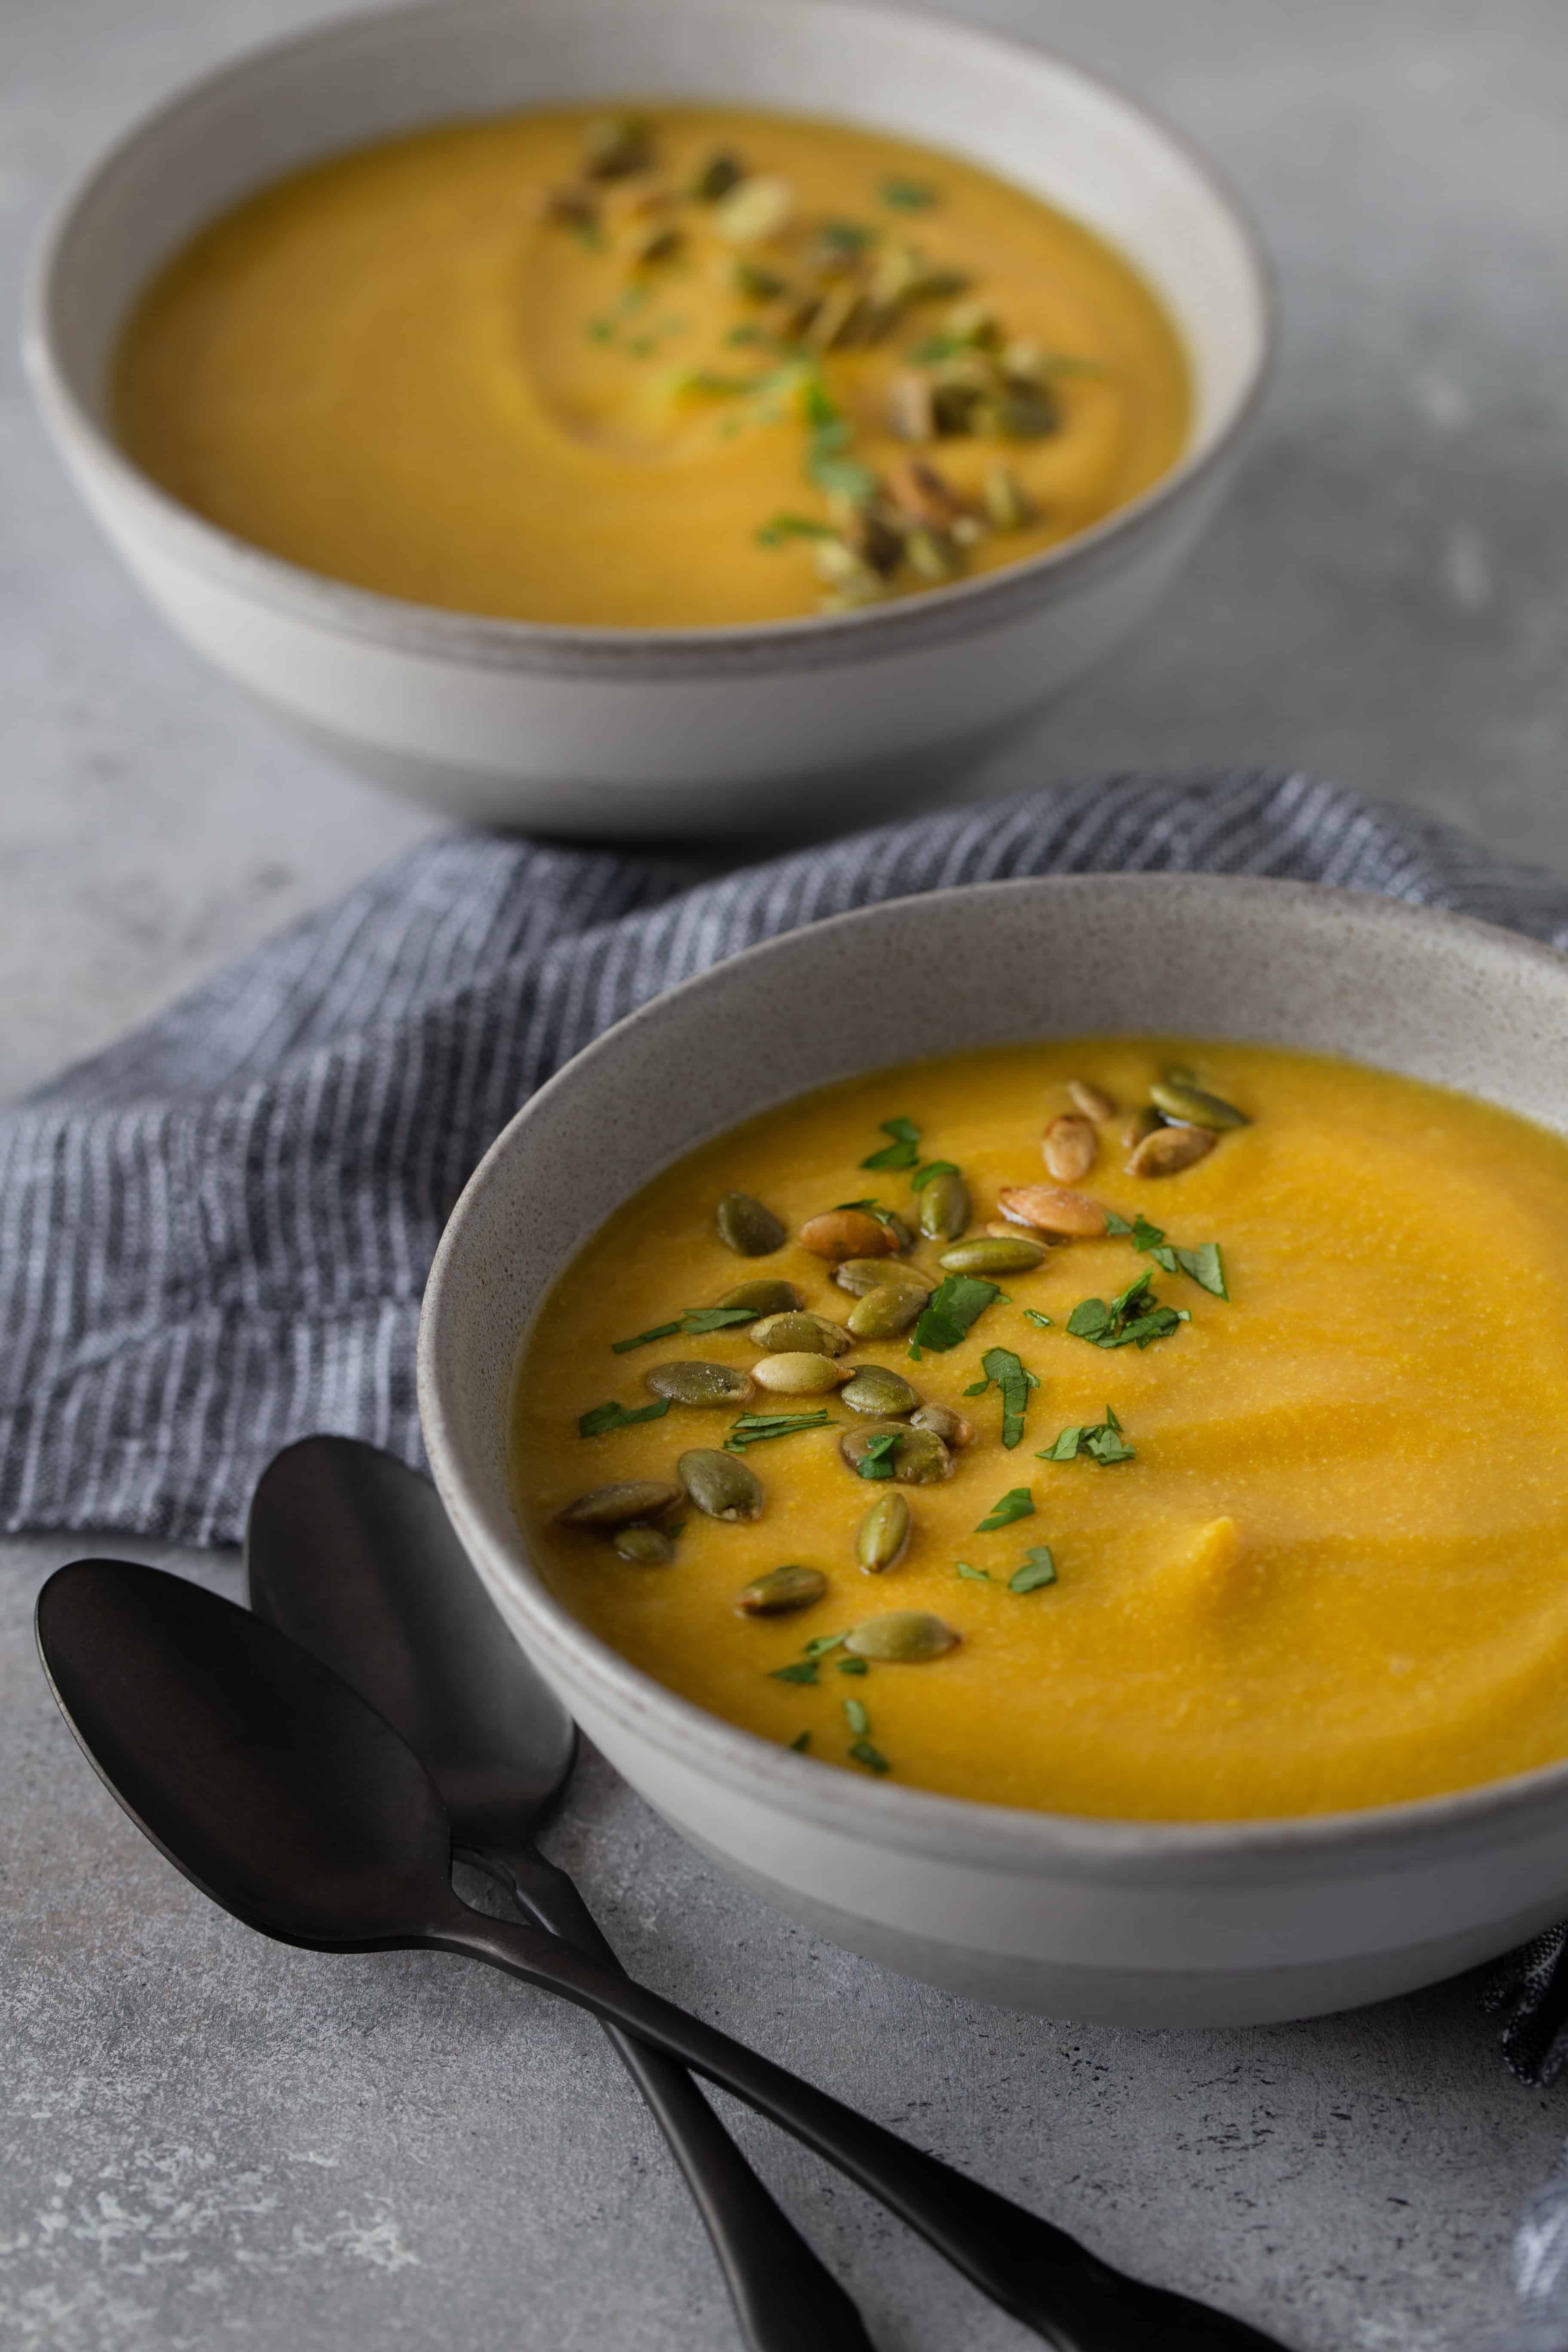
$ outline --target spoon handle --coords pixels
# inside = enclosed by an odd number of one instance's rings
[[[744,2344],[757,2352],[875,2352],[856,2306],[773,2199],[684,2067],[603,2017],[605,2031],[655,2116],[682,2171],[709,2235],[730,2293]],[[620,1964],[571,1878],[531,1847],[504,1851],[489,1849],[474,1856],[544,1929],[627,1985]]]
[[[453,1896],[451,1908],[431,1922],[421,1942],[487,1961],[542,1989],[561,1994],[711,2078],[803,2141],[903,2219],[995,2303],[1061,2352],[1144,2352],[1156,2342],[1163,2352],[1283,2352],[1278,2342],[1244,2323],[1173,2292],[1141,2284],[1106,2265],[1061,2230],[1023,2210],[638,1984],[540,1931],[474,1912]]]

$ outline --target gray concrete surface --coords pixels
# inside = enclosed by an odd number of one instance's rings
[[[1285,758],[1470,824],[1501,848],[1568,870],[1563,773],[1568,431],[1562,224],[1568,215],[1568,26],[1555,0],[966,0],[974,14],[1037,34],[1146,96],[1210,149],[1251,199],[1279,263],[1288,320],[1282,373],[1236,502],[1179,591],[1134,648],[1063,704],[992,781],[1205,759]],[[64,2352],[297,2352],[392,2345],[415,2352],[718,2352],[734,2340],[706,2251],[659,2148],[591,2027],[542,1999],[444,1958],[324,1959],[266,1946],[216,1914],[143,1845],[80,1763],[40,1684],[26,1627],[32,1589],[67,1549],[53,1539],[0,1547],[0,1993],[9,2018],[0,2053],[0,2341]],[[559,1840],[627,1956],[651,1980],[1142,2269],[1252,2314],[1303,2352],[1468,2352],[1508,2309],[1508,2227],[1565,2127],[1560,2102],[1518,2089],[1500,2066],[1468,1980],[1354,2017],[1266,2033],[1132,2038],[973,2010],[815,1945],[717,1878],[591,1759]],[[321,901],[424,826],[281,735],[164,636],[95,535],[45,449],[6,348],[0,373],[0,1092],[86,1050],[289,913]],[[1,300],[62,181],[143,104],[203,64],[319,11],[316,0],[11,0],[0,19]],[[997,2352],[1025,2340],[856,2194],[782,2140],[743,2125],[761,2163],[858,2294],[886,2352]],[[232,1591],[232,1562],[179,1563]]]

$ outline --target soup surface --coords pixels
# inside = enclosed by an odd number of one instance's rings
[[[478,614],[584,625],[679,626],[752,623],[871,603],[1028,557],[1099,520],[1150,486],[1182,454],[1190,418],[1187,363],[1167,313],[1128,263],[1083,226],[972,163],[848,126],[737,110],[680,108],[611,118],[559,110],[452,123],[343,155],[284,179],[213,223],[153,281],[123,334],[113,395],[117,432],[129,455],[173,496],[241,538],[316,572],[400,598]]]
[[[1568,1146],[1483,1104],[1362,1067],[1262,1048],[1115,1039],[1011,1047],[877,1073],[791,1103],[685,1158],[632,1199],[572,1262],[541,1308],[520,1361],[513,1424],[516,1504],[542,1570],[564,1604],[637,1666],[708,1710],[830,1764],[988,1801],[1091,1814],[1198,1819],[1349,1809],[1464,1787],[1568,1755]],[[862,1303],[797,1234],[819,1213],[867,1197],[911,1222],[927,1196],[969,1240],[1025,1257],[1038,1223],[1094,1224],[1092,1210],[1043,1202],[1042,1129],[1075,1199],[1110,1209],[1111,1232],[1052,1243],[1033,1266],[943,1275],[943,1236],[869,1263],[932,1296],[913,1328],[826,1360],[833,1386],[710,1405],[666,1402],[669,1363],[699,1361],[748,1374],[772,1352],[744,1321],[670,1329],[749,1281],[784,1281],[840,1328]],[[1205,1154],[1164,1177],[1127,1172],[1126,1119],[1173,1064],[1248,1118],[1208,1147],[1178,1125],[1143,1151]],[[872,1364],[973,1425],[936,1484],[903,1484],[904,1467],[942,1469],[908,1418],[858,1414],[837,1380]],[[756,1475],[760,1517],[716,1519],[679,1491],[689,1449]],[[637,1480],[668,1483],[634,1538],[557,1517],[587,1491]],[[715,1229],[715,1204],[730,1192],[753,1196],[787,1231],[776,1250],[740,1257]],[[773,1589],[821,1593],[786,1614],[742,1614],[742,1588],[782,1567],[816,1571]],[[888,1551],[908,1506],[908,1549],[874,1574],[857,1559],[867,1512]],[[800,1425],[749,1442],[742,1414],[801,1416]],[[1022,1248],[988,1232],[1008,1195]],[[890,1478],[849,1467],[841,1443],[851,1437]],[[961,1174],[914,1182],[932,1161],[956,1163]]]

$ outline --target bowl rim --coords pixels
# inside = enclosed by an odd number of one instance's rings
[[[1568,1805],[1568,1759],[1451,1791],[1351,1811],[1193,1822],[1072,1814],[1000,1805],[828,1769],[699,1706],[633,1664],[579,1621],[547,1587],[508,1504],[509,1530],[500,1534],[468,1483],[444,1382],[444,1337],[479,1204],[503,1176],[519,1138],[574,1085],[583,1066],[674,1013],[691,992],[715,986],[737,963],[764,961],[820,932],[838,933],[932,895],[929,891],[878,901],[773,936],[677,984],[612,1024],[573,1056],[514,1113],[481,1158],[449,1215],[422,1298],[416,1349],[419,1420],[437,1486],[470,1557],[492,1583],[503,1587],[538,1647],[614,1717],[687,1768],[739,1789],[749,1801],[864,1842],[1025,1876],[1047,1868],[1099,1881],[1184,1879],[1242,1864],[1263,1883],[1309,1874],[1366,1875],[1387,1867],[1395,1853],[1441,1841],[1458,1851],[1489,1844],[1502,1821],[1520,1833],[1562,1819]],[[952,887],[940,894],[985,902],[1003,893],[1158,895],[1167,890],[1254,899],[1281,919],[1334,908],[1418,934],[1447,933],[1458,948],[1568,986],[1568,959],[1546,943],[1463,914],[1332,886],[1269,877],[1179,872],[1024,876]]]
[[[54,208],[31,257],[23,287],[23,357],[37,404],[60,441],[112,482],[146,524],[195,568],[305,623],[409,651],[489,667],[617,670],[791,669],[826,667],[969,636],[1066,597],[1135,556],[1152,529],[1227,468],[1255,421],[1276,365],[1281,324],[1274,268],[1249,207],[1198,144],[1117,83],[1043,44],[967,22],[923,0],[816,0],[847,15],[902,21],[913,16],[964,47],[1084,84],[1129,116],[1140,134],[1172,152],[1228,221],[1241,247],[1255,311],[1258,346],[1247,375],[1205,446],[1190,449],[1134,499],[1056,546],[985,573],[848,613],[694,627],[627,628],[501,618],[423,604],[333,579],[253,544],[177,500],[135,464],[79,397],[58,352],[54,321],[68,247],[81,217],[123,163],[229,87],[296,56],[377,39],[421,19],[449,21],[458,12],[506,14],[495,0],[399,0],[398,5],[358,8],[259,43],[184,83],[139,115],[75,177]],[[746,0],[762,12],[778,0]]]

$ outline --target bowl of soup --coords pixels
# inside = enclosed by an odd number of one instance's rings
[[[26,337],[33,383],[60,454],[100,521],[166,619],[194,646],[310,737],[394,787],[476,820],[613,835],[793,829],[908,805],[1003,740],[1149,609],[1215,511],[1236,465],[1268,362],[1271,298],[1251,231],[1208,167],[1129,100],[1058,58],[936,17],[826,0],[444,2],[334,23],[274,45],[195,85],[136,128],[71,196],[34,274]]]
[[[1205,877],[1103,877],[1012,881],[911,898],[811,926],[735,958],[617,1024],[532,1097],[485,1157],[447,1229],[426,1294],[419,1348],[422,1421],[440,1491],[506,1621],[598,1747],[683,1835],[791,1916],[854,1949],[964,1993],[1109,2022],[1226,2024],[1301,2015],[1400,1992],[1490,1957],[1547,1925],[1568,1903],[1568,1332],[1561,1309],[1568,1261],[1568,966],[1552,951],[1467,920],[1318,887]]]

